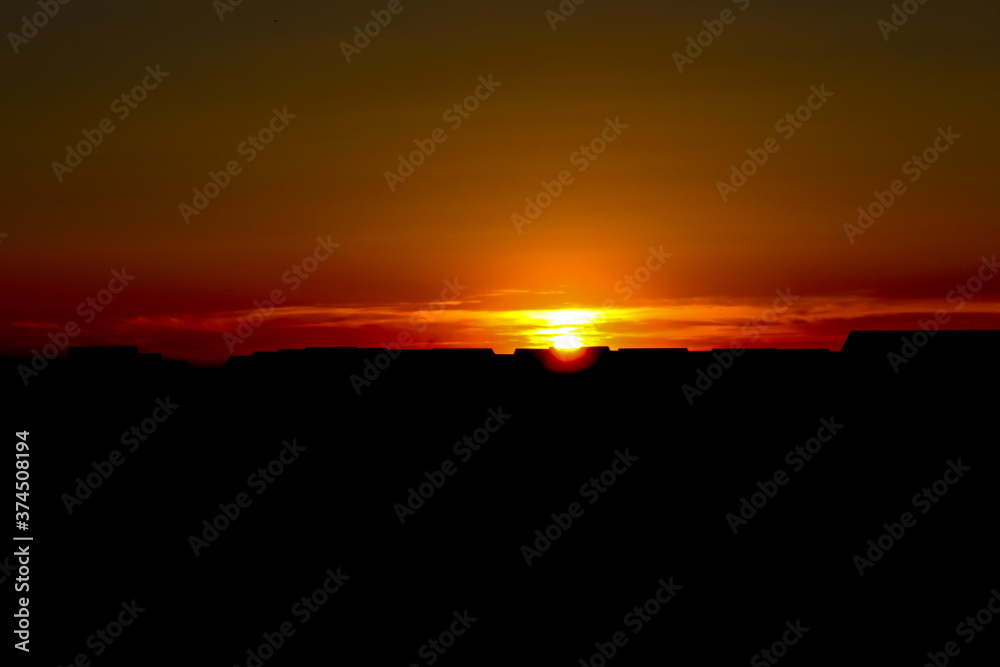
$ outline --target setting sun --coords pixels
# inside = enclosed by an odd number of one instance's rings
[[[522,311],[520,317],[530,332],[527,336],[532,347],[551,347],[562,350],[573,350],[585,346],[584,340],[594,340],[597,336],[595,323],[601,315],[594,311],[578,309],[559,310]]]
[[[574,335],[560,335],[553,339],[553,347],[558,349],[569,350],[575,349],[583,347],[583,343],[579,337]]]

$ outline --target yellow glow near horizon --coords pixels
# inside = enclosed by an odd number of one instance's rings
[[[596,335],[594,324],[601,314],[594,311],[577,309],[536,311],[525,311],[521,314],[528,325],[533,327],[543,324],[539,328],[531,330],[529,336],[532,346],[539,347],[554,347],[558,349],[575,349],[583,347],[588,339],[592,340]]]
[[[568,350],[577,349],[583,347],[583,341],[577,336],[568,334],[555,337],[552,342],[553,346],[558,349]]]
[[[528,311],[532,317],[546,321],[550,326],[590,325],[602,315],[595,311],[577,309],[572,310],[532,311]]]

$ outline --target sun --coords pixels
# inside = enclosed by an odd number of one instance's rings
[[[593,365],[604,349],[597,344],[601,337],[597,325],[602,316],[600,312],[581,309],[565,309],[561,310],[536,310],[519,312],[518,322],[524,332],[523,336],[531,346],[526,351],[537,359],[549,371],[560,374],[571,374],[585,370]]]
[[[583,341],[578,336],[570,334],[566,334],[564,335],[559,335],[552,340],[552,346],[557,349],[564,350],[574,350],[583,347]]]
[[[519,318],[525,331],[524,337],[531,347],[556,349],[567,352],[584,348],[600,337],[596,329],[596,324],[601,314],[595,311],[580,309],[566,309],[564,310],[546,310],[520,311]]]

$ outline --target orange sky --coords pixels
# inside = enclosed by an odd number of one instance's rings
[[[30,38],[5,47],[2,180],[0,353],[25,353],[75,321],[81,329],[72,344],[128,344],[194,361],[217,364],[230,353],[224,337],[278,288],[286,299],[234,352],[309,345],[380,346],[407,332],[416,346],[478,346],[507,352],[571,333],[587,344],[617,347],[724,347],[734,340],[759,346],[839,348],[850,329],[911,328],[939,308],[953,315],[947,327],[997,328],[1000,281],[989,282],[959,305],[948,295],[1000,251],[996,204],[998,8],[979,2],[926,3],[886,40],[877,21],[891,17],[891,3],[694,2],[587,2],[553,29],[545,13],[560,3],[402,0],[399,14],[347,62],[341,45],[388,3],[245,2],[220,18],[211,2],[152,5],[118,1],[67,4]],[[733,20],[679,73],[676,55],[726,8]],[[123,267],[136,278],[87,323],[77,306],[100,293]],[[53,165],[106,118],[115,126],[71,172]],[[798,298],[753,342],[742,329],[788,288]],[[901,194],[861,236],[844,231],[896,180]],[[305,281],[282,280],[318,246],[317,237],[338,245]],[[768,158],[724,201],[719,184],[750,155]],[[228,184],[195,216],[181,211],[229,163]],[[16,0],[0,10],[4,32],[18,32],[36,3]],[[465,286],[422,326],[409,316],[441,296],[446,280]],[[385,175],[419,145],[435,147],[404,181]],[[560,192],[530,225],[514,223],[544,188]],[[944,150],[925,171],[910,161],[937,142]],[[646,276],[651,249],[666,257]],[[798,109],[805,122],[780,121]],[[625,276],[638,285],[626,299]]]

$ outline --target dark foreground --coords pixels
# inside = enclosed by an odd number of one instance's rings
[[[221,370],[199,370],[127,350],[76,349],[22,385],[14,362],[4,362],[4,432],[11,466],[24,430],[29,452],[29,526],[4,556],[0,578],[9,609],[5,634],[14,645],[22,596],[28,599],[30,655],[8,647],[21,662],[55,665],[472,665],[869,664],[992,664],[1000,650],[997,429],[1000,332],[940,333],[895,372],[886,353],[900,351],[902,333],[852,334],[843,352],[750,350],[738,358],[676,350],[593,351],[594,365],[572,375],[546,370],[542,352],[497,356],[488,351],[405,351],[362,385],[367,359],[375,362],[380,350],[321,349],[237,357]],[[27,575],[10,553],[28,547]]]

